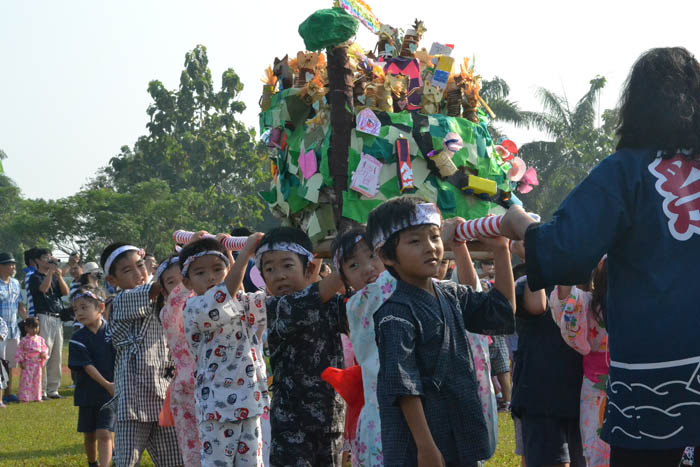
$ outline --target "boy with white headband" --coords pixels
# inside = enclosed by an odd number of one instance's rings
[[[194,381],[194,395],[201,447],[201,462],[203,466],[229,465],[251,467],[263,467],[263,438],[261,417],[270,411],[264,358],[258,351],[257,329],[265,326],[264,292],[242,293],[241,286],[248,262],[262,234],[251,234],[234,264],[232,256],[219,242],[227,236],[221,233],[218,239],[198,237],[205,232],[200,232],[180,252],[179,261],[183,278],[183,285],[198,294],[188,300],[184,310],[185,335],[195,360]]]
[[[71,304],[75,312],[75,318],[83,327],[73,334],[69,342],[68,366],[72,371],[76,386],[74,396],[74,405],[79,407],[78,432],[84,433],[84,441],[89,467],[98,467],[98,451],[100,467],[108,467],[111,463],[113,448],[114,412],[109,406],[103,407],[114,394],[114,353],[108,328],[102,318],[105,307],[103,294],[99,289],[84,285],[77,288],[71,296]]]
[[[451,232],[441,232],[441,216],[436,206],[414,197],[400,197],[382,204],[369,214],[368,234],[387,270],[397,279],[396,290],[374,315],[380,363],[377,385],[384,461],[384,466],[477,466],[479,460],[488,458],[493,452],[489,442],[487,427],[479,398],[473,358],[466,331],[484,334],[511,334],[514,330],[514,288],[507,240],[502,237],[480,240],[493,249],[497,270],[495,289],[487,293],[475,293],[471,287],[433,279],[439,270],[444,251],[442,237],[454,242],[454,224]]]
[[[311,241],[305,233],[296,228],[280,227],[270,231],[262,238],[256,252],[256,264],[267,286],[268,341],[271,352],[270,362],[274,379],[271,419],[272,439],[270,465],[341,466],[344,423],[344,403],[332,387],[321,379],[321,373],[328,367],[342,368],[344,360],[340,335],[347,327],[345,315],[344,296],[336,293],[345,286],[337,271],[321,281],[312,284],[317,275],[321,263],[313,260]]]
[[[155,300],[160,292],[160,285],[148,283],[143,251],[137,247],[123,243],[113,243],[103,250],[100,261],[109,284],[120,289],[112,302],[109,320],[112,343],[116,351],[115,370],[115,395],[117,406],[117,420],[115,428],[115,465],[119,467],[138,465],[144,449],[148,451],[156,466],[179,466],[183,464],[174,427],[159,427],[158,420],[169,382],[166,376],[172,363],[164,332],[155,313]]]

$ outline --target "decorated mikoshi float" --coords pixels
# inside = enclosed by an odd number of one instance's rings
[[[501,215],[513,203],[520,203],[513,191],[527,192],[537,181],[534,173],[517,155],[517,146],[510,140],[493,141],[487,125],[495,116],[480,95],[480,78],[468,59],[458,60],[452,56],[454,46],[435,42],[427,50],[420,43],[427,28],[417,19],[405,33],[379,21],[368,6],[360,0],[338,0],[332,8],[314,12],[298,28],[308,50],[278,59],[265,72],[259,119],[262,137],[270,151],[270,165],[273,179],[269,190],[260,193],[272,212],[286,224],[299,227],[306,231],[318,249],[339,230],[355,223],[366,223],[370,210],[392,197],[411,194],[437,204],[444,218],[457,216],[473,220],[492,215]],[[352,41],[360,23],[377,35],[377,43],[371,51]],[[496,222],[482,221],[478,224],[486,233]]]

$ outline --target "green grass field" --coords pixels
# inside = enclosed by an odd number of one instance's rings
[[[86,466],[87,462],[84,452],[82,434],[76,433],[77,416],[78,408],[73,406],[73,390],[66,387],[72,383],[69,374],[65,368],[60,393],[64,399],[44,401],[40,403],[10,404],[4,409],[0,409],[0,467],[39,466]],[[508,414],[500,413],[499,418],[499,446],[494,456],[486,465],[490,467],[515,467],[520,465],[520,461],[514,454],[514,439],[513,424]],[[146,453],[140,465],[149,467],[154,465]],[[13,382],[13,387],[17,385],[19,378],[17,374]],[[64,351],[64,363],[67,359],[67,347]]]

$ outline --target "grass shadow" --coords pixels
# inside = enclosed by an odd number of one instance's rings
[[[40,450],[36,449],[17,451],[7,451],[2,454],[2,461],[17,460],[27,460],[40,457],[52,457],[75,454],[80,454],[84,452],[84,447],[82,443],[78,443],[76,444],[56,449],[48,449]]]

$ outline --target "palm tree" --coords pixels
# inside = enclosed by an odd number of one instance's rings
[[[605,77],[597,76],[590,81],[589,89],[572,108],[565,94],[559,95],[544,88],[538,89],[537,94],[544,110],[536,116],[537,126],[553,139],[527,143],[521,147],[519,155],[530,165],[536,168],[541,183],[538,189],[522,197],[528,208],[537,212],[545,218],[549,218],[567,194],[588,174],[589,170],[605,157],[614,151],[614,123],[616,119],[615,111],[606,110],[602,115],[603,125],[599,124],[597,108],[600,94],[606,82]]]
[[[500,127],[496,126],[493,122],[501,122],[510,124],[518,127],[542,129],[543,119],[543,115],[537,112],[524,111],[520,109],[519,104],[515,101],[509,99],[510,89],[506,81],[497,76],[490,80],[482,80],[481,84],[480,95],[487,103],[495,115],[495,119],[489,122],[488,126],[489,132],[494,140],[498,140],[503,134]]]

